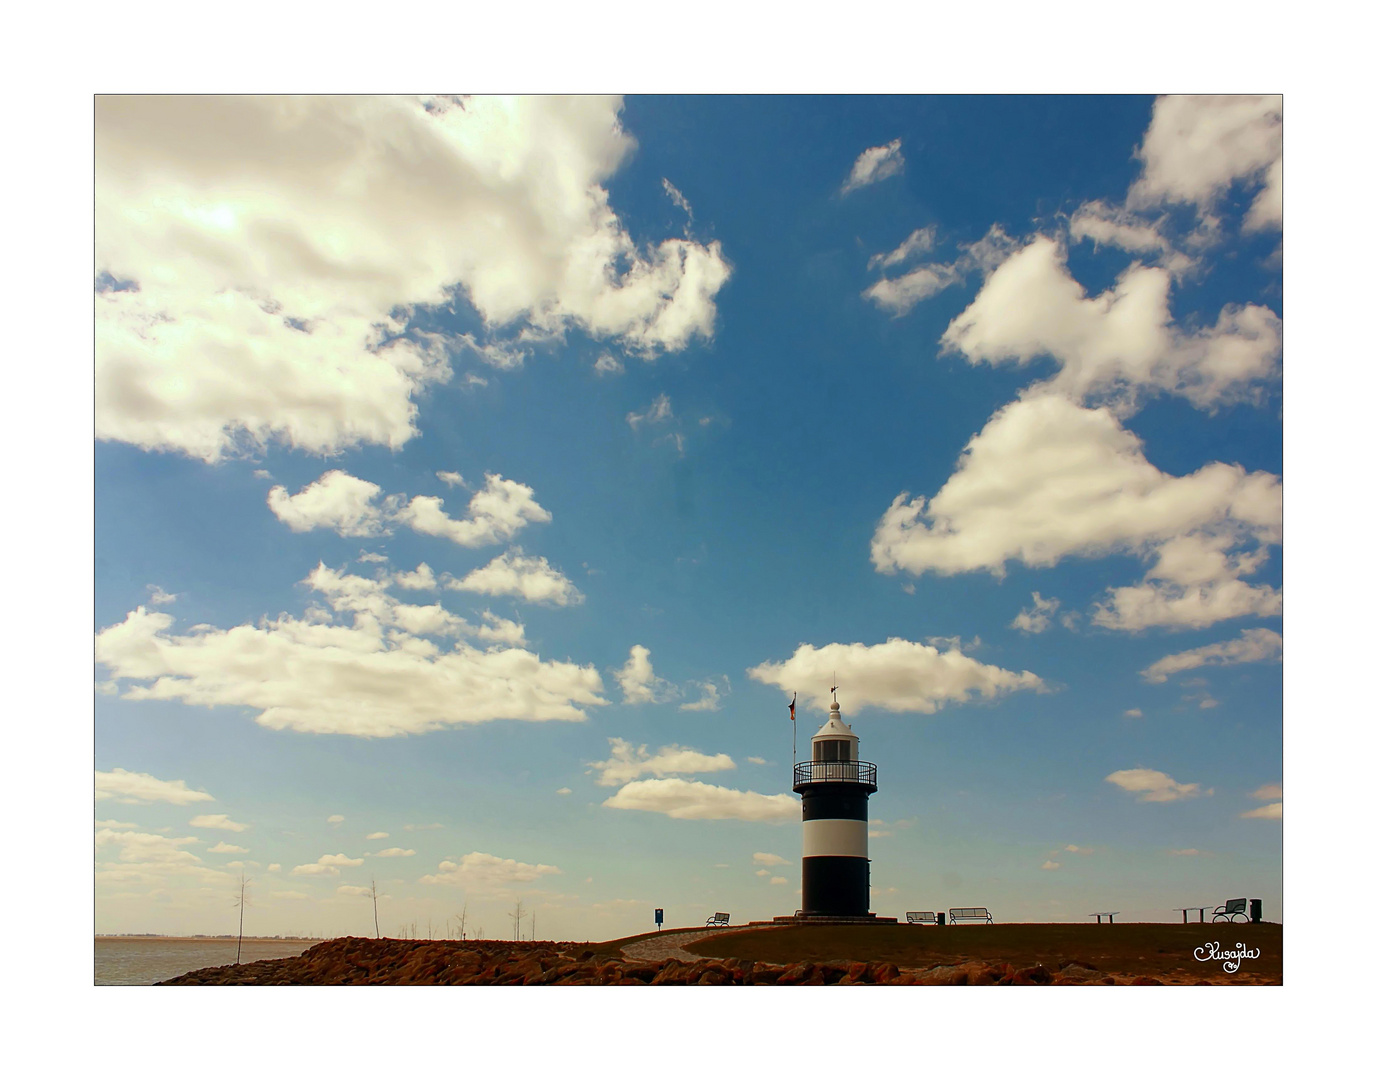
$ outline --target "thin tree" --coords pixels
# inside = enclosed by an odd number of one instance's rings
[[[242,952],[243,926],[243,915],[247,900],[246,887],[249,881],[241,870],[240,890],[234,906],[238,907],[240,913],[238,942],[235,965],[239,965]]]
[[[514,933],[513,940],[520,940],[520,926],[525,913],[520,897],[518,897],[516,903],[516,907],[514,912],[507,915],[514,919]]]
[[[371,887],[371,894],[373,905],[373,911],[375,919],[375,938],[380,938],[380,930],[378,920],[377,901],[376,880],[372,878]]]
[[[466,940],[466,926],[467,904],[466,899],[463,908],[457,917],[460,936],[460,940]]]

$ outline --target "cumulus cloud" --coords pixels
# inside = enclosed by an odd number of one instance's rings
[[[250,826],[233,821],[225,814],[209,814],[195,816],[189,823],[192,828],[205,828],[229,831],[237,833],[247,831]]]
[[[906,163],[901,151],[901,139],[896,138],[889,143],[869,148],[862,152],[856,160],[840,192],[844,196],[853,191],[879,182],[900,173]]]
[[[434,475],[449,487],[455,487],[468,488],[464,478],[460,473],[453,471],[437,471]]]
[[[937,232],[935,224],[923,228],[914,230],[898,247],[888,253],[878,253],[869,259],[866,269],[887,269],[902,264],[917,255],[925,254],[933,249]]]
[[[484,566],[473,570],[461,579],[446,581],[446,589],[472,592],[493,596],[515,596],[532,602],[559,606],[567,606],[583,602],[583,594],[559,571],[551,567],[545,557],[526,556],[520,547],[513,547]]]
[[[388,838],[390,834],[384,831],[379,831],[368,834],[365,838],[367,840],[375,840]]]
[[[1113,399],[1120,408],[1131,408],[1139,392],[1157,391],[1181,395],[1202,409],[1236,401],[1259,400],[1263,386],[1277,375],[1281,346],[1281,321],[1268,307],[1251,304],[1224,306],[1214,325],[1191,331],[1175,325],[1169,308],[1171,276],[1166,270],[1134,263],[1105,291],[1093,299],[1069,273],[1064,246],[1052,238],[1041,235],[996,268],[970,305],[952,321],[941,338],[944,349],[961,353],[970,362],[1027,364],[1041,356],[1052,356],[1061,367],[1048,386],[1078,401],[1095,396]]]
[[[1050,627],[1051,618],[1061,604],[1057,598],[1043,599],[1039,592],[1032,592],[1033,607],[1022,609],[1011,623],[1011,627],[1030,633],[1042,633]]]
[[[586,719],[582,706],[609,704],[601,695],[602,679],[595,667],[542,659],[526,649],[494,646],[482,651],[461,640],[446,652],[417,632],[455,633],[462,622],[436,605],[434,609],[398,604],[375,582],[331,570],[321,565],[305,581],[326,597],[336,614],[314,607],[304,619],[286,615],[225,629],[202,625],[182,635],[172,633],[173,616],[138,608],[121,623],[102,629],[96,639],[96,659],[126,686],[123,696],[129,700],[178,700],[197,705],[231,705],[258,709],[257,723],[276,730],[383,737],[501,719],[541,721]],[[211,798],[195,792],[189,798]]]
[[[228,843],[222,841],[207,849],[209,853],[222,854],[242,854],[247,853],[249,849]]]
[[[141,804],[164,802],[180,805],[201,801],[214,801],[214,797],[205,792],[189,789],[183,780],[168,781],[160,780],[148,774],[130,772],[121,768],[115,768],[108,772],[95,771],[95,798],[99,800],[109,798],[128,804]],[[171,616],[157,614],[149,617],[171,620]]]
[[[195,837],[173,837],[155,834],[120,830],[100,829],[95,832],[94,842],[98,851],[108,847],[117,849],[117,862],[161,870],[191,867],[202,862],[194,853],[182,850],[186,845],[200,843]]]
[[[95,103],[96,270],[101,278],[133,284],[96,293],[96,435],[215,461],[240,447],[276,439],[312,453],[330,453],[364,442],[397,448],[416,434],[417,397],[451,374],[445,341],[407,328],[406,316],[418,305],[447,303],[456,287],[484,321],[485,347],[501,348],[524,330],[549,339],[571,326],[649,356],[712,335],[716,295],[731,273],[719,246],[672,238],[644,247],[635,243],[610,204],[606,184],[635,144],[620,124],[618,98],[583,96],[450,100],[389,96],[106,96]]]
[[[1060,863],[1049,860],[1042,864],[1041,869],[1045,871],[1053,871],[1058,870],[1062,867]]]
[[[454,519],[445,512],[443,498],[419,495],[405,502],[405,495],[386,496],[380,504],[381,487],[337,469],[328,472],[293,496],[280,484],[270,490],[267,502],[273,513],[297,533],[319,528],[329,529],[345,537],[389,534],[391,524],[402,524],[421,534],[444,538],[466,548],[507,541],[528,524],[549,522],[552,516],[535,501],[533,488],[489,472],[484,488],[470,498],[466,517]]]
[[[363,864],[363,858],[352,859],[341,853],[323,855],[314,863],[299,865],[292,870],[292,874],[302,876],[338,876],[340,872],[339,867],[355,867]]]
[[[648,773],[659,777],[679,773],[711,772],[735,769],[736,765],[730,756],[724,753],[709,755],[675,745],[661,747],[655,754],[648,754],[646,746],[635,747],[625,739],[613,737],[609,739],[611,754],[608,760],[590,763],[591,767],[599,771],[597,782],[600,786],[618,786]]]
[[[269,490],[267,501],[272,512],[294,532],[303,532],[318,528],[330,529],[345,537],[367,537],[380,535],[384,530],[384,520],[380,508],[374,503],[381,491],[380,486],[353,476],[342,470],[336,469],[327,472],[293,496],[280,484]]]
[[[504,895],[514,886],[532,883],[546,876],[563,873],[557,866],[543,864],[530,864],[477,851],[465,855],[457,863],[451,860],[440,861],[436,874],[423,875],[419,880],[423,884],[441,884],[457,886],[474,895]]]
[[[1133,719],[1140,718],[1143,716],[1142,710],[1138,708],[1131,708],[1124,711],[1124,717]]]
[[[638,644],[632,646],[626,663],[614,673],[622,690],[624,704],[655,704],[671,700],[678,695],[677,687],[655,675],[650,660],[650,649]]]
[[[1164,683],[1171,674],[1208,665],[1230,665],[1280,659],[1282,647],[1282,635],[1267,629],[1259,628],[1244,631],[1240,637],[1231,641],[1217,643],[1163,657],[1141,673],[1147,682]]]
[[[1155,262],[1178,279],[1198,267],[1198,259],[1179,250],[1165,234],[1165,217],[1150,222],[1122,207],[1117,207],[1101,200],[1092,200],[1081,205],[1072,215],[1068,229],[1072,242],[1090,240],[1096,249],[1102,244],[1125,251],[1142,260]]]
[[[918,267],[897,278],[883,278],[863,291],[862,296],[896,315],[906,314],[919,302],[926,299],[963,280],[963,276],[953,264],[930,264]]]
[[[485,625],[479,626],[476,633],[480,640],[515,646],[525,645],[524,625],[498,616],[486,609],[481,616]]]
[[[688,820],[736,820],[760,822],[779,822],[797,820],[800,804],[788,794],[766,795],[675,778],[632,781],[604,802],[604,806],[621,809],[640,810],[664,814],[672,818]]]
[[[361,897],[372,897],[372,890],[370,887],[349,885],[340,885],[335,890],[337,895]]]
[[[177,594],[168,593],[159,586],[150,583],[147,587],[151,594],[147,604],[155,607],[173,603],[177,598]]]
[[[786,662],[766,662],[747,670],[752,679],[790,691],[797,686],[803,702],[821,710],[830,707],[830,697],[824,688],[831,685],[833,672],[844,687],[846,709],[859,710],[870,705],[891,712],[934,712],[943,705],[966,702],[974,695],[990,699],[1015,690],[1043,690],[1043,681],[1029,670],[1018,673],[976,661],[955,648],[942,651],[933,646],[895,638],[876,645],[831,643],[820,648],[802,643]]]
[[[897,277],[881,279],[863,291],[862,296],[897,317],[905,315],[918,303],[956,284],[963,284],[973,271],[986,276],[1007,259],[1017,245],[997,223],[978,242],[958,244],[960,253],[953,261],[923,263]],[[913,256],[931,249],[935,236],[935,227],[916,231],[895,251],[872,257],[868,268],[888,268],[899,265]]]
[[[624,366],[621,361],[608,353],[602,353],[594,363],[594,372],[600,376],[623,374]]]
[[[1266,545],[1281,542],[1281,484],[1276,476],[1215,462],[1181,478],[1161,472],[1145,458],[1141,441],[1107,408],[1088,408],[1046,392],[1029,394],[1000,409],[966,447],[952,476],[931,500],[902,492],[883,515],[872,540],[872,560],[878,571],[946,574],[984,570],[1000,576],[1011,558],[1033,567],[1052,566],[1066,556],[1095,557],[1118,552],[1157,557],[1142,585],[1113,590],[1095,612],[1094,622],[1117,629],[1139,629],[1149,625],[1198,626],[1246,614],[1276,614],[1281,595],[1268,586],[1247,585],[1239,577],[1255,572],[1267,558]]]
[[[764,867],[773,867],[777,866],[788,865],[789,861],[775,854],[760,852],[755,852],[752,857],[754,863]]]
[[[1281,227],[1282,97],[1229,96],[1163,96],[1155,100],[1151,124],[1136,155],[1142,162],[1142,173],[1129,190],[1129,207],[1144,207],[1173,203],[1190,203],[1207,214],[1236,182],[1260,188],[1244,220],[1247,228]]]
[[[1250,793],[1250,797],[1257,800],[1278,800],[1282,799],[1282,785],[1273,783],[1275,784],[1266,784]]]
[[[701,688],[702,694],[700,700],[682,703],[678,708],[682,711],[710,711],[715,712],[720,710],[720,702],[719,693],[716,683],[711,680],[706,680],[693,684]]]
[[[396,572],[389,579],[391,583],[401,588],[412,591],[426,591],[433,590],[438,586],[434,573],[427,563],[421,562],[412,572]]]
[[[328,824],[342,824],[345,819],[343,815],[335,814],[330,816],[326,819]]]
[[[1238,816],[1245,818],[1273,820],[1281,820],[1283,803],[1279,801],[1265,806],[1261,806],[1243,813]]]
[[[1138,802],[1167,802],[1196,797],[1202,794],[1199,783],[1181,784],[1163,772],[1147,769],[1118,770],[1104,779],[1127,792],[1135,794]],[[1202,793],[1208,795],[1214,793],[1211,789]]]
[[[403,857],[415,856],[416,852],[414,849],[406,849],[398,847],[390,847],[377,852],[371,853],[372,857],[384,858]]]

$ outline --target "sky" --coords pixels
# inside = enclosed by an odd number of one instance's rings
[[[667,926],[771,918],[799,907],[801,832],[788,701],[798,693],[800,748],[823,721],[831,685],[879,779],[871,804],[872,910],[881,915],[982,904],[1002,921],[1083,921],[1095,910],[1152,922],[1245,895],[1282,919],[1282,126],[1280,98],[735,96],[529,99],[98,97],[95,102],[95,361],[94,878],[97,933],[231,933],[240,876],[249,879],[248,934],[371,934],[374,884],[383,934],[512,936],[519,901],[523,936],[595,941]]]

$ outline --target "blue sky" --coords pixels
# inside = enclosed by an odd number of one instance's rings
[[[743,922],[796,908],[800,830],[789,778],[789,694],[799,692],[801,745],[821,721],[830,678],[880,782],[871,804],[872,908],[882,914],[983,903],[1001,920],[1074,921],[1106,908],[1145,920],[1246,893],[1281,918],[1281,108],[1277,98],[724,96],[609,99],[97,99],[96,118],[95,770],[97,932],[227,932],[238,874],[250,876],[255,933],[369,933],[374,879],[384,932],[445,930],[467,904],[468,931],[508,937],[518,896],[544,938],[606,938],[649,928],[655,906],[679,926],[724,909]]]

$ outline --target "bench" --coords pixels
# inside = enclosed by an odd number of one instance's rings
[[[1246,911],[1247,903],[1246,898],[1230,899],[1225,904],[1217,906],[1213,912],[1212,922],[1218,922],[1222,921],[1235,922],[1235,916],[1245,922],[1249,919]]]
[[[981,922],[992,924],[994,919],[985,907],[972,907],[970,908],[952,908],[949,912],[949,920],[953,925],[964,921]]]
[[[906,917],[907,923],[915,925],[936,925],[937,921],[936,913],[932,911],[911,911],[906,913]]]
[[[728,913],[722,913],[720,912],[715,914],[706,921],[705,926],[710,927],[724,927],[729,926],[729,921],[730,917]]]
[[[1108,917],[1109,923],[1113,925],[1113,916],[1121,913],[1117,911],[1104,911],[1102,912],[1088,913],[1096,918],[1098,924],[1102,923],[1102,917]]]

